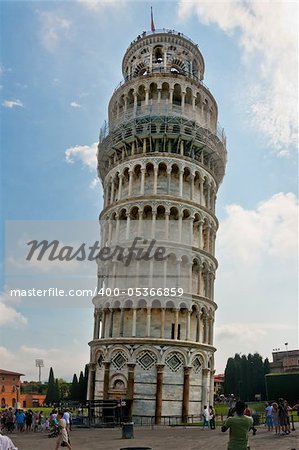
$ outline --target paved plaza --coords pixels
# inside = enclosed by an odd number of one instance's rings
[[[212,430],[204,429],[197,427],[183,428],[161,427],[156,427],[152,429],[148,427],[135,427],[135,439],[121,439],[121,429],[76,429],[71,432],[71,441],[73,446],[73,450],[118,450],[129,447],[150,447],[154,450],[197,450],[201,449],[206,450],[227,450],[228,432],[222,433],[220,429]],[[259,427],[256,436],[250,436],[250,444],[251,450],[299,450],[299,428],[288,436],[276,436],[268,432],[263,427]],[[50,439],[44,434],[24,434],[13,434],[11,437],[20,450],[54,450],[56,439]]]

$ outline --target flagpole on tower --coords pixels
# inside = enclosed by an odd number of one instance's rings
[[[153,10],[151,5],[151,31],[154,32],[155,32],[155,26],[153,16]]]

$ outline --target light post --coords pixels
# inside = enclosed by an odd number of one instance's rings
[[[35,362],[37,368],[38,366],[39,370],[39,383],[41,383],[41,368],[44,367],[44,361],[41,359],[36,359]]]
[[[289,366],[288,361],[288,342],[287,342],[284,344],[286,348],[286,371],[288,371],[288,364]]]

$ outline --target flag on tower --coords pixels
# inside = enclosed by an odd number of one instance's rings
[[[151,6],[151,31],[154,32],[155,32],[155,26],[153,16],[153,11]]]

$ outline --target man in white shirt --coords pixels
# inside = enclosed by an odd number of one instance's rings
[[[5,436],[4,436],[0,434],[0,450],[18,450],[17,446],[16,448],[15,446],[9,437]]]

